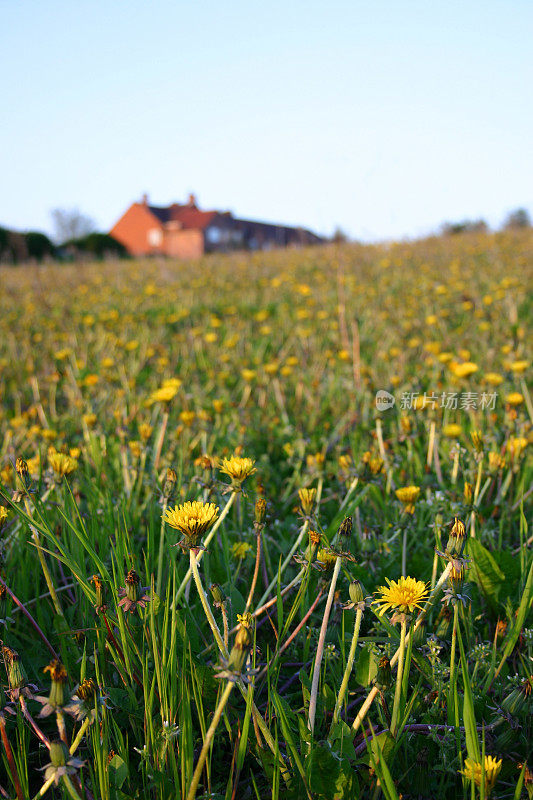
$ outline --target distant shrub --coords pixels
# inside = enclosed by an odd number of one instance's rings
[[[28,252],[24,234],[12,231],[4,228],[0,228],[0,262],[5,263],[15,263],[26,260],[28,256]]]
[[[56,249],[50,239],[43,233],[35,231],[30,231],[24,234],[27,251],[27,256],[31,259],[35,259],[40,261],[46,258],[50,258],[55,255]]]
[[[65,253],[75,258],[88,257],[99,259],[114,258],[124,258],[129,255],[125,247],[113,237],[108,234],[93,232],[85,236],[65,242],[62,248]]]
[[[441,230],[442,234],[446,236],[467,233],[484,233],[488,231],[488,224],[482,219],[477,220],[465,220],[458,222],[447,222],[442,225]]]
[[[527,210],[523,208],[519,208],[509,213],[503,224],[503,230],[513,230],[531,227],[531,219]]]

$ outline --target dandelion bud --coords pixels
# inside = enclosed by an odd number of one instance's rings
[[[533,691],[533,675],[529,678],[525,678],[522,682],[520,686],[512,690],[502,701],[502,708],[512,714],[518,714],[524,707],[524,706],[531,696]]]
[[[234,645],[231,651],[228,662],[228,668],[232,671],[237,672],[241,672],[245,664],[248,652],[252,645],[252,637],[250,629],[242,624],[236,634]]]
[[[20,688],[27,683],[27,677],[18,653],[7,646],[3,646],[2,652],[6,668],[9,686],[11,690]]]
[[[8,514],[6,508],[2,506],[0,506],[0,532],[6,523]]]
[[[93,680],[90,678],[88,679],[84,679],[77,690],[77,694],[80,699],[86,703],[89,701],[93,701],[96,694],[96,686]]]
[[[169,467],[166,472],[166,476],[163,488],[163,498],[168,501],[172,497],[174,493],[176,488],[177,478],[177,474],[174,469]]]
[[[452,619],[452,610],[447,606],[443,606],[442,610],[437,618],[437,623],[435,631],[436,637],[441,640],[445,640],[447,639]]]
[[[131,601],[136,601],[138,593],[138,587],[140,583],[140,579],[137,573],[133,569],[128,572],[125,580],[126,588],[126,597]]]
[[[450,531],[448,542],[446,548],[447,553],[451,555],[460,556],[464,549],[466,542],[466,529],[464,523],[455,516],[453,525]]]
[[[352,523],[352,518],[353,517],[349,516],[344,519],[339,528],[338,533],[339,537],[349,537],[352,533],[353,521]]]
[[[91,580],[94,584],[96,593],[96,599],[95,608],[100,609],[105,608],[104,586],[99,576],[94,574]]]
[[[379,661],[375,682],[376,686],[381,692],[387,689],[392,685],[392,673],[390,661],[386,656],[382,656]]]
[[[55,740],[50,743],[50,760],[52,765],[57,768],[65,767],[70,754],[66,745],[60,740]]]
[[[30,487],[32,480],[29,471],[27,463],[25,460],[19,457],[16,461],[16,471],[23,484],[25,489],[27,489]]]
[[[424,619],[414,630],[412,635],[414,647],[420,647],[425,644],[426,638],[426,622]]]
[[[226,602],[226,598],[221,588],[218,583],[214,583],[209,587],[213,599],[213,603],[218,609]]]
[[[466,504],[469,505],[472,503],[473,495],[473,487],[471,483],[465,482],[464,485],[464,499]]]
[[[265,498],[259,497],[256,502],[254,511],[255,521],[255,525],[262,525],[265,519],[266,513],[267,504]]]
[[[316,488],[303,488],[298,491],[298,493],[301,505],[301,509],[304,515],[306,516],[310,516],[313,510],[316,497]]]
[[[28,475],[28,467],[26,461],[19,456],[16,460],[16,471],[19,476],[24,479],[25,476]]]
[[[471,439],[474,447],[477,452],[483,452],[483,438],[479,430],[475,430],[471,432]]]
[[[451,563],[451,571],[448,580],[449,585],[455,593],[458,593],[462,588],[465,578],[466,571],[464,563],[454,558]]]
[[[67,679],[67,673],[65,668],[59,660],[55,659],[54,658],[48,666],[44,668],[43,672],[50,672],[51,682],[51,688],[48,701],[49,705],[55,708],[63,706],[64,700],[64,685]]]
[[[358,604],[364,601],[365,592],[362,584],[359,580],[355,580],[350,583],[349,590],[350,601],[355,604]]]

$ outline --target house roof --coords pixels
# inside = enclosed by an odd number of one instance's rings
[[[183,229],[199,229],[203,230],[208,227],[219,212],[213,211],[201,211],[196,206],[190,205],[185,205],[173,204],[167,207],[148,206],[151,213],[163,224],[173,221],[180,222]]]

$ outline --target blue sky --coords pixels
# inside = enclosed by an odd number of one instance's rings
[[[367,240],[420,235],[436,229],[442,221],[481,217],[497,226],[508,211],[523,205],[533,213],[533,57],[533,2],[506,0],[478,2],[391,2],[387,0],[332,2],[230,2],[165,0],[114,2],[0,0],[0,58],[2,94],[0,132],[0,224],[22,229],[51,230],[50,209],[77,207],[105,230],[145,191],[155,205],[179,201],[194,191],[202,208],[232,209],[239,216],[304,225],[328,235],[338,224],[352,236]]]

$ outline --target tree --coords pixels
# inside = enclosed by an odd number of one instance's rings
[[[337,226],[333,234],[331,241],[336,244],[342,244],[348,242],[348,236],[341,227]]]
[[[63,250],[69,255],[77,259],[90,257],[99,259],[114,258],[124,258],[128,256],[126,248],[119,242],[110,235],[96,232],[92,232],[86,236],[66,241],[63,245]]]
[[[518,208],[508,214],[503,224],[503,229],[508,230],[524,229],[525,228],[531,227],[531,219],[527,210],[523,208]]]
[[[78,239],[88,235],[95,230],[95,222],[89,217],[84,215],[77,209],[54,209],[51,213],[55,231],[55,238],[58,244],[62,244],[69,240]]]
[[[28,255],[28,257],[40,261],[45,258],[49,258],[55,256],[55,247],[46,235],[37,231],[29,231],[24,234]]]
[[[484,233],[488,231],[488,225],[483,219],[475,220],[467,220],[469,219],[458,222],[446,222],[441,227],[442,234],[446,236],[463,234],[464,233]]]

